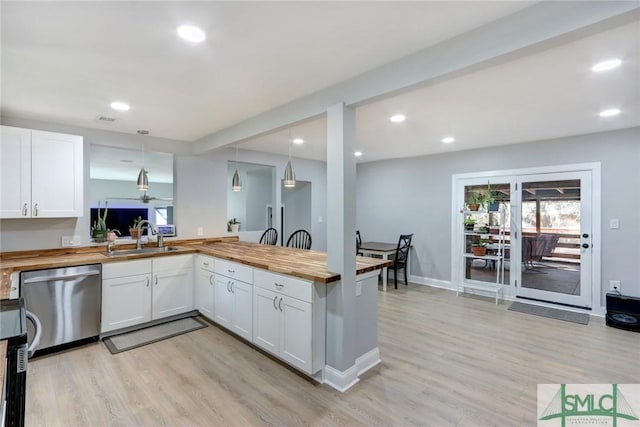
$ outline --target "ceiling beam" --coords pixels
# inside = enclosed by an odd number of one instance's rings
[[[540,2],[506,17],[360,75],[275,108],[199,139],[192,144],[193,154],[199,154],[290,126],[296,123],[325,115],[328,106],[343,102],[348,106],[355,106],[398,93],[441,79],[450,78],[462,73],[492,65],[581,37],[631,22],[640,16],[640,1],[581,1],[577,2]]]

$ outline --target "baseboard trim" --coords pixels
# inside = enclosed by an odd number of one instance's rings
[[[455,291],[455,287],[452,285],[451,281],[448,281],[420,276],[410,275],[409,280],[411,283],[433,287],[438,288],[446,289]]]
[[[358,369],[356,364],[353,365],[345,371],[340,371],[328,365],[325,365],[324,374],[324,383],[341,392],[345,392],[359,381],[358,374]]]
[[[359,376],[370,369],[382,362],[381,361],[380,355],[378,346],[368,352],[357,358],[355,364],[357,368],[357,375]]]

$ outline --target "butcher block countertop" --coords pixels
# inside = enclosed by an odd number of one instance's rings
[[[240,241],[234,237],[166,241],[165,245],[179,248],[177,250],[159,253],[145,253],[111,257],[104,255],[107,246],[96,246],[33,251],[10,252],[0,254],[0,299],[9,298],[11,283],[11,274],[18,271],[44,269],[88,264],[116,262],[144,258],[193,253],[200,253],[218,258],[234,261],[254,267],[323,283],[330,283],[340,279],[340,275],[326,270],[326,253],[322,252],[287,248]],[[357,274],[361,274],[379,269],[392,263],[375,258],[357,257]],[[116,250],[133,249],[135,244],[117,244]]]

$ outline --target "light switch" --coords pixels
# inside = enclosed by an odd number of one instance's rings
[[[204,234],[203,227],[197,227],[197,236],[203,236]]]
[[[610,220],[610,229],[619,229],[619,219],[615,218],[611,219]]]

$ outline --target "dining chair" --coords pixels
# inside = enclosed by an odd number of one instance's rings
[[[278,233],[276,229],[272,227],[267,229],[266,229],[262,235],[259,242],[261,244],[272,245],[276,245],[278,237]]]
[[[393,269],[394,273],[394,281],[395,289],[399,288],[398,287],[397,279],[398,269],[404,269],[404,275],[405,285],[409,286],[408,285],[408,277],[407,268],[406,268],[410,250],[413,233],[412,234],[400,235],[394,260],[393,266],[389,267],[389,269]]]
[[[362,240],[361,235],[359,230],[356,230],[356,255],[358,255],[363,256],[364,254],[360,252],[360,248],[362,244]]]
[[[288,238],[286,246],[289,247],[301,249],[307,249],[307,250],[311,248],[312,241],[311,236],[306,230],[301,229],[292,233],[290,237]]]

